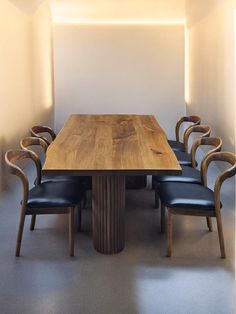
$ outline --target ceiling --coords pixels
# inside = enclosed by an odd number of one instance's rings
[[[18,8],[23,11],[27,13],[32,13],[36,11],[36,10],[42,2],[46,1],[44,0],[10,0],[10,2],[16,6]]]
[[[52,13],[54,21],[61,22],[72,21],[70,22],[93,21],[146,21],[163,21],[167,20],[174,21],[183,21],[185,18],[185,0],[51,0]]]
[[[185,0],[10,0],[15,6],[27,13],[33,13],[43,1],[48,1],[51,5],[53,20],[60,23],[67,22],[84,22],[129,21],[168,21],[179,22],[185,20]]]

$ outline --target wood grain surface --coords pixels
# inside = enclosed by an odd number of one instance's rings
[[[181,174],[181,168],[167,141],[166,135],[157,122],[154,116],[148,115],[71,115],[66,123],[48,149],[45,163],[43,169],[43,173],[57,175],[61,174],[80,175],[97,175],[122,174],[126,175],[151,174]]]

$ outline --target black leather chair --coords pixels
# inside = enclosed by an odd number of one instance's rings
[[[55,133],[52,129],[52,128],[48,126],[44,126],[36,125],[37,126],[33,126],[30,130],[30,133],[32,137],[36,137],[43,138],[45,142],[49,145],[56,137],[56,135]],[[45,133],[49,135],[50,139],[50,140],[44,136],[43,136]]]
[[[147,182],[147,176],[142,176],[143,175],[139,176],[126,176],[126,189],[128,190],[133,189],[137,190],[138,189],[142,189],[146,188]]]
[[[30,133],[32,136],[33,137],[37,137],[42,139],[46,142],[48,146],[52,143],[51,142],[55,140],[56,136],[55,132],[53,131],[51,127],[47,126],[43,126],[37,125],[35,126],[34,126],[30,129]],[[83,181],[85,185],[87,190],[91,190],[92,188],[92,177],[90,176],[84,176],[83,179]],[[48,134],[50,138],[50,140],[44,136],[44,134]],[[74,176],[74,178],[73,181],[75,178]]]
[[[197,126],[192,126],[185,132],[184,136],[184,140],[185,152],[181,151],[174,151],[175,154],[181,166],[183,166],[181,165],[193,167],[193,162],[191,154],[188,153],[188,144],[189,138],[192,133],[201,133],[203,134],[199,137],[209,137],[211,132],[211,128],[207,125],[195,125]]]
[[[205,137],[209,137],[211,132],[211,130],[209,126],[207,125],[193,125],[195,126],[190,126],[186,131],[184,135],[184,142],[185,152],[181,151],[174,151],[175,154],[181,166],[196,167],[197,165],[197,163],[195,159],[193,159],[191,154],[187,153],[188,151],[188,144],[189,138],[192,133],[202,133],[202,136],[201,134],[200,138]],[[152,189],[155,189],[155,183],[153,177],[152,180]]]
[[[46,182],[67,182],[71,183],[76,187],[79,189],[82,187],[85,191],[85,192],[83,196],[83,206],[81,207],[85,208],[87,200],[86,193],[89,184],[88,181],[88,177],[84,176],[53,176],[45,175],[41,174],[41,183]],[[37,146],[41,147],[45,155],[47,150],[48,146],[47,142],[42,138],[38,137],[24,137],[20,142],[20,147],[24,150],[28,151],[32,151],[36,153],[33,149],[33,147]],[[80,214],[79,220],[78,231],[81,231],[81,211],[79,211],[79,216]]]
[[[217,137],[203,137],[195,140],[192,146],[191,151],[191,158],[193,166],[194,167],[191,167],[183,165],[181,166],[182,170],[182,174],[177,176],[173,175],[159,176],[153,176],[153,183],[155,187],[155,208],[159,208],[159,194],[158,190],[161,183],[170,182],[180,182],[185,183],[202,184],[202,179],[201,172],[197,169],[196,168],[196,153],[199,147],[202,146],[211,146],[215,147],[213,148],[207,152],[202,161],[210,154],[214,152],[218,152],[221,150],[222,146],[222,142],[221,138]]]
[[[180,119],[177,123],[175,129],[176,140],[168,140],[168,142],[171,147],[174,151],[185,151],[185,147],[183,142],[180,141],[180,129],[181,125],[185,122],[191,123],[191,125],[186,128],[184,134],[186,133],[186,132],[189,128],[190,127],[194,125],[198,125],[201,123],[201,119],[199,116],[195,115],[191,115],[189,116],[185,116]]]
[[[46,155],[47,149],[48,149],[48,145],[44,138],[36,137],[24,137],[20,142],[20,146],[23,150],[36,152],[33,147],[41,147],[45,155]],[[84,182],[86,178],[87,177],[73,176],[54,176],[42,175],[41,178],[41,182],[52,181],[56,182],[61,181],[70,181],[74,183],[75,184],[84,184],[84,185],[86,189],[86,183]]]
[[[219,238],[221,254],[222,259],[226,257],[225,251],[221,213],[220,191],[222,183],[228,178],[234,176],[236,172],[236,155],[229,152],[215,152],[207,156],[201,164],[201,169],[203,184],[204,185],[175,182],[160,183],[159,194],[162,204],[167,210],[167,256],[170,257],[172,253],[172,215],[181,215],[202,216],[207,218],[207,224],[210,232],[212,228],[210,217],[216,217]],[[214,191],[213,191],[207,187],[207,171],[209,164],[213,161],[220,161],[218,160],[228,162],[232,166],[217,177],[215,182]],[[165,211],[162,211],[162,222],[164,225],[165,217]]]
[[[23,198],[21,202],[21,209],[19,225],[16,248],[16,256],[20,255],[21,244],[24,226],[25,218],[26,215],[32,215],[30,229],[34,231],[36,215],[49,214],[69,214],[69,252],[72,257],[74,254],[74,213],[76,206],[80,212],[80,204],[84,196],[84,190],[82,185],[80,189],[71,182],[47,182],[41,183],[41,164],[39,159],[34,152],[22,150],[8,150],[5,155],[5,160],[9,168],[10,173],[18,176],[21,180],[23,187]],[[34,163],[36,167],[37,173],[36,186],[29,190],[29,182],[23,170],[17,165],[19,160],[20,161],[26,159],[31,159]]]

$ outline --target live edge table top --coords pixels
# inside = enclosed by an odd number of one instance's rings
[[[175,156],[168,143],[165,133],[159,125],[154,116],[150,115],[81,115],[71,115],[66,123],[50,146],[47,151],[45,163],[43,167],[43,173],[53,175],[62,175],[64,174],[73,175],[131,175],[180,174],[181,168]]]

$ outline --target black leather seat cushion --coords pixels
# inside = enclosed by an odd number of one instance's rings
[[[198,170],[188,166],[184,166],[183,164],[182,169],[182,175],[177,176],[175,175],[157,176],[153,176],[153,181],[154,183],[171,182],[179,182],[192,183],[201,184],[201,172]]]
[[[159,196],[161,200],[167,207],[173,208],[177,208],[206,209],[211,210],[215,208],[214,201],[214,192],[208,188],[198,184],[181,183],[173,182],[168,183],[162,183],[159,188]]]
[[[71,182],[65,181],[59,182],[45,182],[33,188],[29,192],[27,206],[28,208],[32,208],[61,207],[68,207],[77,205],[84,197],[85,193],[85,189],[81,186],[76,185]]]
[[[42,184],[44,182],[63,182],[67,181],[68,182],[72,182],[75,184],[83,184],[83,186],[87,189],[91,189],[92,185],[92,177],[86,176],[49,176],[43,175],[41,180]]]
[[[180,164],[181,165],[192,166],[191,155],[187,153],[180,151],[174,151],[175,154]]]
[[[126,176],[126,189],[142,189],[146,188],[147,182],[147,176]]]
[[[92,188],[92,176],[83,176],[81,177],[80,177],[83,183],[83,187],[84,186],[86,190],[91,190]]]
[[[172,140],[168,140],[168,144],[171,146],[172,150],[177,151],[185,151],[184,146],[184,144],[180,142]]]

